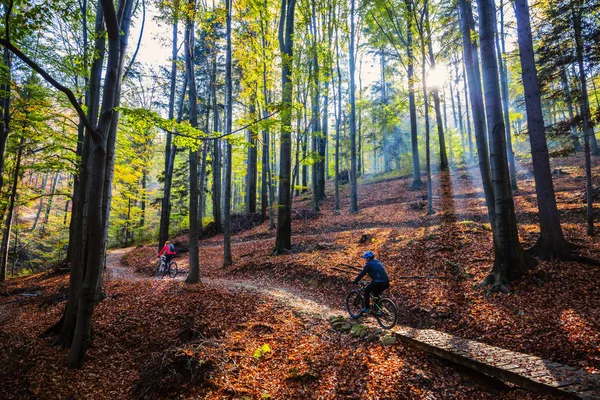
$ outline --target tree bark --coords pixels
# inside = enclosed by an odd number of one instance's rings
[[[46,172],[43,179],[42,180],[42,185],[40,189],[41,189],[42,194],[40,197],[38,207],[34,221],[30,230],[32,232],[36,230],[41,215],[41,211],[43,207],[43,201],[46,189],[48,176],[48,173]]]
[[[161,203],[161,214],[159,232],[158,250],[160,250],[169,237],[171,188],[174,156],[175,154],[175,148],[172,142],[172,136],[171,132],[166,132],[165,158],[164,181],[163,197]],[[168,120],[174,119],[175,96],[176,88],[177,66],[178,48],[178,21],[176,15],[174,15],[172,30],[172,49],[170,87],[168,111]],[[182,92],[185,93],[185,87]]]
[[[588,236],[594,236],[593,211],[592,187],[591,174],[591,156],[590,139],[594,134],[592,126],[590,126],[590,114],[589,101],[587,87],[587,81],[584,63],[584,45],[581,30],[581,9],[576,10],[574,4],[571,7],[576,46],[576,55],[579,72],[579,78],[582,92],[581,111],[583,123],[585,162],[586,176],[586,202],[587,206],[586,217],[587,229],[586,231]]]
[[[224,256],[223,267],[227,267],[232,264],[231,245],[231,196],[232,174],[232,147],[231,142],[226,140],[226,160],[224,204],[224,225],[223,229],[224,233]],[[232,56],[231,33],[231,17],[232,13],[231,6],[231,0],[225,0],[227,16],[226,23],[226,39],[227,43],[226,50],[225,92],[226,96],[226,123],[225,132],[229,135],[232,131],[232,115],[233,111],[232,96]]]
[[[296,0],[282,0],[278,36],[280,49],[282,57],[282,99],[281,124],[280,157],[278,214],[276,243],[274,252],[278,254],[291,249],[291,199],[290,195],[291,163],[291,125],[293,94],[293,85],[291,79],[292,70],[293,50],[294,15]]]
[[[350,166],[350,212],[355,213],[359,212],[358,205],[357,164],[356,137],[356,112],[355,89],[355,20],[355,0],[351,0],[350,16],[349,61],[349,70],[350,78],[349,89],[350,117],[349,121],[350,127],[350,151],[351,155]]]
[[[411,131],[412,160],[413,168],[413,178],[412,189],[419,189],[423,187],[423,183],[421,179],[420,161],[419,156],[417,122],[417,116],[415,98],[415,86],[414,63],[415,59],[413,49],[413,32],[412,34],[413,24],[411,17],[407,18],[406,52],[407,56],[407,72],[409,95],[409,107]],[[405,4],[409,17],[413,13],[412,4],[412,0],[405,0]]]
[[[189,273],[185,283],[196,283],[200,282],[199,259],[198,203],[198,150],[195,146],[189,150],[189,183],[190,187],[189,212]],[[195,76],[195,49],[194,26],[194,20],[196,8],[196,2],[193,0],[188,3],[194,17],[190,16],[187,17],[184,43],[186,66],[186,72],[188,84],[188,97],[190,125],[195,128],[198,126],[198,109],[197,90]]]
[[[12,59],[11,54],[8,48],[4,47],[3,50],[3,63],[5,68],[0,76],[0,140],[0,190],[2,189],[3,183],[5,152],[9,131],[9,126],[11,117],[10,108],[11,101]]]
[[[538,78],[535,63],[529,8],[527,0],[515,0],[515,11],[517,23],[518,40],[527,115],[527,121],[531,147],[535,183],[538,205],[540,225],[540,236],[531,250],[542,259],[552,261],[558,257],[570,254],[570,246],[565,239],[561,228],[559,213],[557,207],[550,166],[543,116]]]
[[[53,199],[58,181],[59,177],[59,173],[58,170],[55,174],[52,185],[50,191],[50,195],[49,200],[47,204],[44,217],[42,222],[43,224],[42,229],[42,233],[45,229],[45,225],[46,226],[49,220],[49,217],[53,201]]]
[[[499,33],[495,8],[496,10],[495,0],[492,0],[492,7],[494,8],[493,19],[493,25],[494,29],[496,50],[499,68],[501,87],[501,94],[505,129],[507,153],[512,190],[517,190],[516,170],[515,161],[515,157],[512,145],[512,137],[510,129],[509,108],[509,100],[508,77],[506,65],[503,59],[505,54],[504,25],[504,0],[500,0],[500,16],[501,30]]]
[[[63,316],[56,325],[48,329],[46,333],[59,332],[52,343],[60,344],[64,347],[71,347],[77,318],[77,310],[84,277],[87,254],[88,233],[87,224],[89,191],[90,167],[89,163],[91,158],[92,140],[92,132],[86,127],[81,148],[81,159],[79,167],[78,181],[74,186],[74,191],[71,221],[69,231],[69,257],[71,261],[70,270],[68,300]],[[91,65],[88,90],[86,95],[87,111],[87,118],[92,125],[96,126],[99,114],[102,72],[106,49],[106,37],[104,33],[104,17],[102,3],[98,3],[95,21],[95,36],[94,51],[95,57]]]
[[[432,89],[435,110],[439,144],[440,150],[440,170],[447,170],[449,166],[447,157],[443,123],[440,105],[439,89],[436,85]],[[436,64],[435,57],[433,50],[433,38],[432,36],[429,18],[429,3],[427,0],[424,5],[425,19],[425,26],[428,38],[427,42],[430,64],[431,68],[435,71]]]
[[[221,205],[221,158],[220,139],[213,140],[213,158],[212,162],[213,182],[212,192],[213,210],[213,216],[217,233],[222,232]],[[213,102],[213,129],[216,133],[221,130],[220,123],[218,105],[216,90],[217,68],[216,53],[213,57],[213,68],[211,76],[211,86]]]
[[[567,74],[566,68],[562,67],[560,72],[561,76],[561,82],[569,114],[569,118],[571,122],[571,131],[574,149],[575,153],[581,151],[581,146],[577,132],[576,126],[573,122],[575,116],[573,108],[573,102],[569,84]]]
[[[495,11],[490,0],[478,0],[480,15],[480,22],[479,31],[485,99],[488,128],[490,139],[490,161],[494,199],[494,218],[493,228],[495,232],[494,238],[496,242],[494,266],[491,273],[482,284],[490,284],[501,289],[508,282],[524,275],[533,264],[533,259],[527,256],[523,249],[519,240],[508,165],[506,158],[506,140],[498,74],[498,69],[494,44],[494,37],[493,16]]]
[[[0,282],[5,281],[10,242],[10,237],[13,218],[13,213],[15,206],[21,163],[25,139],[22,136],[19,141],[12,182],[11,192],[7,212],[4,223],[5,227],[4,228],[0,250]]]
[[[253,129],[249,128],[247,131],[247,139],[249,144],[247,156],[246,197],[245,201],[246,205],[246,213],[256,213],[257,183],[257,178],[258,144],[254,134]],[[255,100],[251,98],[250,105],[250,115],[254,118],[256,113]]]
[[[117,95],[119,91],[122,70],[120,66],[121,52],[121,43],[120,32],[125,30],[121,28],[112,2],[108,0],[101,0],[108,36],[109,51],[104,84],[102,110],[97,131],[100,135],[94,135],[91,157],[89,203],[87,263],[77,311],[77,319],[73,339],[68,358],[70,367],[81,367],[90,343],[90,339],[93,310],[98,297],[97,293],[102,263],[104,247],[103,242],[104,237],[103,204],[104,185],[106,170],[107,140],[113,119],[114,107],[118,102]],[[122,20],[128,20],[132,9],[131,1],[127,0],[118,7],[124,10]]]
[[[432,203],[432,186],[430,146],[430,133],[429,110],[429,106],[427,86],[426,65],[426,59],[424,31],[422,28],[420,33],[421,55],[421,71],[422,87],[424,102],[425,136],[426,134],[426,161],[427,183],[427,214],[429,215],[434,214]]]

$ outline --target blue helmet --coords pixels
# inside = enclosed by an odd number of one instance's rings
[[[363,254],[362,258],[365,259],[370,258],[374,258],[375,256],[373,252],[371,251],[367,251]]]

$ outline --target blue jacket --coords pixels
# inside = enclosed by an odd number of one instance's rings
[[[354,281],[354,283],[358,283],[367,273],[370,276],[373,282],[384,283],[384,282],[389,283],[389,278],[381,262],[375,259],[370,259],[366,264],[362,271],[358,275]]]

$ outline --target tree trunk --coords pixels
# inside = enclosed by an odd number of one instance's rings
[[[77,318],[77,311],[84,277],[87,254],[88,233],[87,224],[89,191],[90,167],[89,163],[91,158],[92,140],[92,132],[86,128],[81,147],[81,159],[79,167],[79,179],[74,187],[70,227],[69,232],[69,257],[71,261],[70,270],[68,300],[63,317],[52,327],[48,329],[46,333],[59,333],[52,343],[60,344],[64,347],[71,347]],[[96,56],[91,65],[88,90],[86,95],[87,111],[87,119],[95,126],[98,120],[103,64],[106,50],[106,37],[104,33],[104,17],[102,3],[98,3],[95,22],[95,37],[94,52]]]
[[[423,183],[421,177],[418,143],[417,116],[415,99],[414,70],[414,63],[415,59],[413,51],[413,35],[412,31],[413,27],[413,23],[411,18],[407,18],[407,39],[406,43],[407,65],[407,74],[409,94],[409,107],[411,131],[412,160],[413,168],[413,178],[412,189],[419,189],[423,187]],[[407,14],[411,16],[413,12],[411,0],[405,0],[405,5],[407,10]]]
[[[18,185],[20,174],[21,160],[23,152],[25,138],[21,137],[19,142],[13,175],[11,192],[7,212],[4,223],[5,225],[2,237],[2,241],[0,249],[0,282],[5,281],[9,250],[12,224]]]
[[[2,190],[3,184],[3,180],[5,161],[5,152],[9,131],[9,125],[11,117],[10,108],[11,100],[12,60],[10,51],[5,47],[3,50],[3,62],[4,68],[0,74],[0,191]]]
[[[220,139],[213,140],[213,158],[212,162],[213,182],[212,192],[213,210],[213,216],[217,233],[222,232],[221,207],[221,158]],[[216,89],[217,67],[216,54],[213,57],[213,68],[211,76],[211,86],[213,102],[213,130],[216,132],[220,131],[220,122]]]
[[[586,214],[587,230],[587,236],[594,236],[593,211],[592,187],[591,174],[591,158],[590,137],[594,135],[593,129],[590,125],[590,114],[589,101],[587,87],[587,81],[584,63],[584,45],[581,30],[582,27],[581,20],[582,9],[575,10],[574,4],[571,7],[576,45],[576,52],[577,62],[579,69],[579,78],[582,92],[581,111],[583,123],[586,178],[586,196],[587,210]]]
[[[350,126],[350,151],[351,155],[350,166],[350,183],[351,187],[350,192],[350,212],[355,213],[359,212],[358,205],[357,166],[356,137],[356,112],[355,89],[355,31],[355,0],[351,0],[350,18],[349,69],[350,78],[349,91],[350,113],[350,118],[349,122]]]
[[[384,47],[382,48],[380,54],[380,63],[381,85],[381,100],[383,112],[383,121],[381,121],[382,129],[383,133],[381,146],[383,154],[384,174],[392,171],[391,164],[389,142],[389,136],[387,118],[387,112],[386,110],[388,105],[386,76],[385,71],[386,63]]]
[[[496,18],[496,12],[494,11],[493,16],[496,50],[499,65],[499,69],[501,84],[501,89],[503,112],[506,133],[507,155],[509,164],[511,184],[512,190],[517,190],[516,170],[515,161],[515,157],[512,145],[512,137],[510,129],[509,106],[509,94],[507,69],[504,60],[505,51],[504,28],[504,0],[500,0],[500,21],[501,31],[498,33],[498,26]],[[492,7],[496,10],[495,0],[492,0]],[[500,43],[503,45],[501,50]]]
[[[480,15],[480,27],[479,31],[486,110],[488,127],[490,138],[490,160],[494,198],[494,213],[495,217],[493,225],[495,233],[494,238],[496,242],[494,266],[491,273],[482,284],[489,284],[501,288],[510,281],[520,277],[528,271],[533,264],[533,259],[529,258],[521,246],[518,235],[508,164],[506,158],[506,140],[496,57],[494,46],[494,9],[490,0],[478,0]]]
[[[93,136],[93,149],[91,155],[88,230],[87,263],[77,311],[77,320],[72,343],[68,358],[70,367],[81,367],[90,343],[90,339],[93,309],[98,297],[97,293],[104,251],[103,241],[104,237],[103,204],[104,186],[106,170],[107,142],[111,125],[114,121],[113,114],[118,103],[117,95],[122,77],[121,58],[121,43],[120,32],[127,32],[129,27],[119,26],[119,21],[112,2],[108,0],[101,1],[107,28],[109,48],[103,94],[102,111],[99,122],[97,134]],[[123,8],[122,21],[129,21],[132,8],[132,1],[127,0],[119,4],[119,9]]]
[[[474,159],[473,156],[473,145],[471,125],[471,119],[469,105],[469,87],[467,81],[467,74],[465,64],[463,61],[463,79],[464,93],[465,103],[466,117],[467,135],[469,151],[469,162],[472,163]],[[479,95],[477,96],[481,96],[481,87],[479,83]],[[482,132],[484,141],[485,139],[485,132]],[[476,65],[479,65],[478,60]],[[482,125],[485,126],[485,121]],[[482,107],[482,113],[483,111],[483,105]],[[476,50],[475,53],[476,56]],[[487,155],[487,149],[486,152]]]
[[[133,9],[133,2],[128,0],[124,3],[124,8],[120,9],[117,16],[120,27],[121,37],[119,61],[119,74],[120,80],[118,83],[115,98],[115,110],[112,115],[113,120],[110,126],[107,142],[106,155],[106,169],[103,196],[104,235],[103,243],[104,249],[102,263],[103,268],[100,271],[100,275],[98,281],[99,286],[98,293],[103,293],[101,288],[103,272],[106,267],[106,250],[108,246],[108,231],[112,198],[112,184],[114,173],[114,166],[115,152],[119,114],[118,108],[120,105],[122,80],[124,71],[125,63],[126,50],[128,42],[132,11],[125,8]]]
[[[540,236],[532,249],[534,253],[544,260],[554,260],[559,256],[568,255],[570,246],[564,237],[560,224],[560,218],[557,208],[550,167],[537,72],[535,64],[528,0],[515,0],[515,9],[518,31],[518,40],[527,115],[527,121],[531,147],[536,192],[538,203],[540,226]]]
[[[340,46],[339,39],[339,26],[336,29],[336,36],[335,40],[336,52],[337,82],[337,105],[335,136],[335,161],[334,192],[334,208],[336,211],[340,209],[339,186],[340,162],[340,157],[339,153],[340,149],[340,128],[342,116],[342,93],[340,59],[340,54],[339,50]],[[339,22],[339,17],[337,19]]]
[[[434,102],[434,107],[436,115],[436,120],[440,152],[440,170],[447,170],[449,165],[446,150],[444,131],[442,118],[440,105],[439,90],[438,86],[433,86],[432,91]],[[429,15],[429,2],[425,2],[424,6],[425,18],[425,26],[428,38],[427,45],[428,43],[428,50],[431,68],[435,71],[436,63],[433,48],[433,39],[430,26]]]
[[[293,47],[294,15],[296,0],[282,0],[278,37],[282,59],[282,99],[281,124],[280,157],[278,214],[276,243],[274,252],[278,254],[291,249],[291,199],[290,195],[291,161],[291,125],[293,94],[293,85],[290,78],[292,73]]]
[[[257,168],[258,154],[257,141],[251,128],[247,129],[247,139],[249,143],[247,156],[246,197],[245,204],[246,202],[246,213],[256,213],[257,183]],[[255,100],[251,98],[250,105],[250,115],[254,118],[256,113]]]
[[[35,219],[31,228],[32,232],[36,230],[41,215],[41,211],[43,207],[43,202],[46,192],[47,181],[48,177],[48,173],[46,172],[43,179],[42,180],[41,193]]]
[[[432,203],[432,187],[430,145],[430,133],[429,110],[429,106],[427,86],[426,65],[426,60],[424,31],[422,29],[420,33],[421,55],[421,73],[424,107],[425,130],[426,138],[426,161],[427,183],[427,214],[429,215],[434,214]]]
[[[49,217],[53,201],[53,199],[58,181],[59,176],[59,172],[56,172],[53,181],[50,192],[50,196],[46,207],[45,214],[43,220],[42,232],[44,232],[46,226],[49,220]]]
[[[573,108],[573,103],[571,94],[570,87],[568,80],[566,68],[562,67],[561,70],[561,81],[563,89],[565,96],[565,102],[566,102],[569,114],[569,118],[571,122],[571,131],[574,149],[575,153],[581,151],[581,146],[577,132],[576,125],[573,123],[575,116]]]
[[[315,162],[314,159],[311,167],[312,177],[311,175],[313,194],[313,208],[316,212],[320,211],[319,208],[320,195],[319,197],[320,187],[320,172],[321,166],[319,145],[320,139],[319,137],[321,133],[319,112],[320,104],[319,71],[318,60],[316,56],[316,43],[313,48],[312,69],[312,75],[313,83],[311,86],[311,93],[312,91],[311,102],[312,106],[311,113],[311,127],[312,155],[319,155],[319,160]]]
[[[232,144],[228,139],[226,142],[226,169],[225,182],[224,205],[224,259],[223,266],[226,267],[232,265],[231,244],[231,207],[232,163]],[[232,115],[233,111],[232,96],[232,56],[231,33],[231,0],[225,0],[226,4],[227,18],[227,27],[226,67],[225,86],[226,102],[226,126],[225,132],[229,135],[232,131]]]
[[[172,136],[171,132],[167,132],[166,136],[165,155],[164,183],[163,196],[161,203],[161,216],[160,220],[158,250],[160,250],[169,237],[170,214],[171,208],[170,202],[173,166],[175,151],[175,147],[172,143]],[[172,120],[174,117],[175,98],[176,86],[178,49],[178,21],[175,15],[172,27],[172,51],[170,85],[168,112],[168,119]],[[182,92],[185,93],[185,87]]]
[[[189,212],[189,273],[185,283],[197,283],[200,281],[199,260],[199,253],[198,204],[198,150],[195,146],[189,150],[189,183],[190,187]],[[188,4],[193,15],[187,17],[184,43],[186,66],[186,72],[188,83],[188,97],[190,125],[195,128],[198,127],[198,108],[197,91],[194,66],[195,66],[195,49],[194,26],[194,20],[196,8],[196,2],[193,0]]]

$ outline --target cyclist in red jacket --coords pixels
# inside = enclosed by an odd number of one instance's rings
[[[164,253],[165,259],[164,265],[167,265],[176,254],[175,248],[173,244],[169,241],[166,241],[164,246],[158,254],[158,257],[161,257]]]

